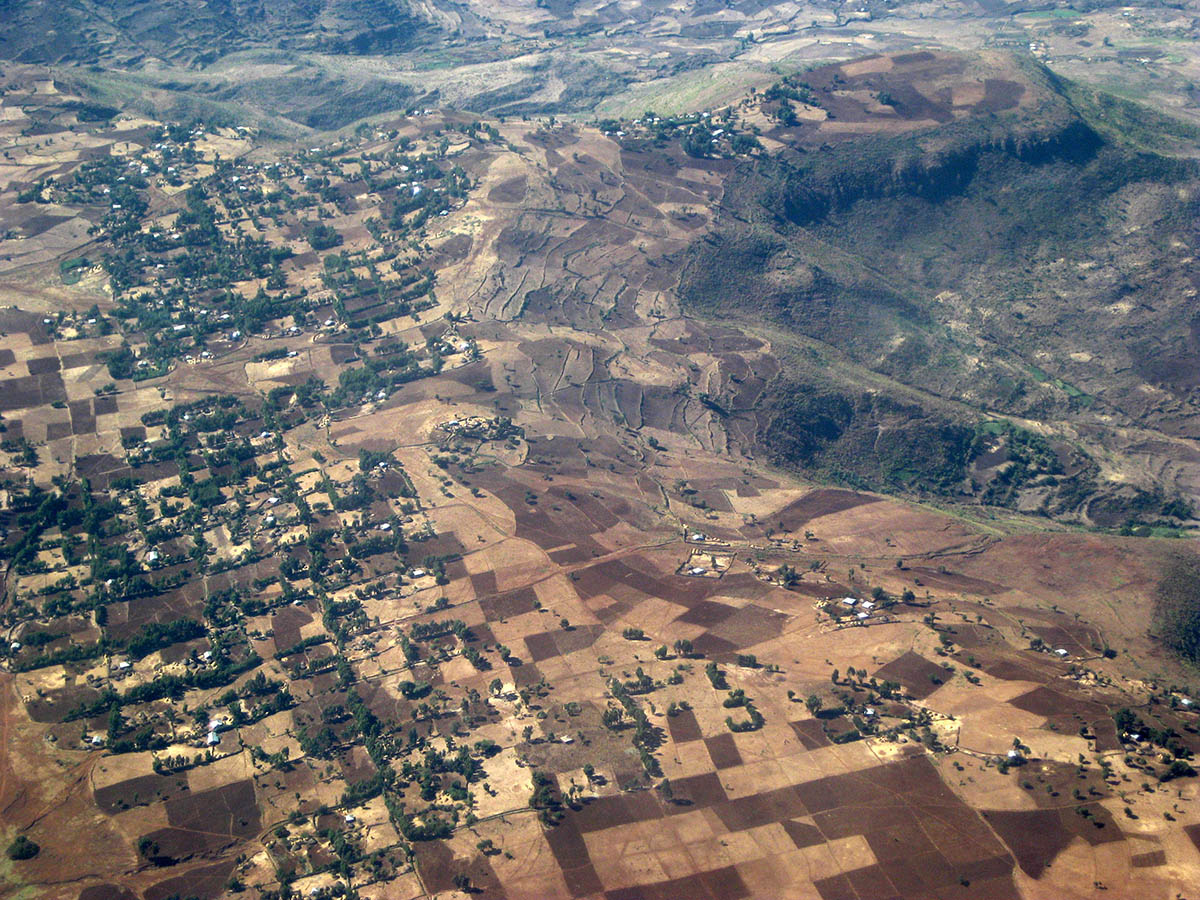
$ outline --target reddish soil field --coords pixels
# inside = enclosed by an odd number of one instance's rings
[[[168,820],[173,827],[237,837],[247,837],[257,833],[260,828],[260,820],[252,781],[244,780],[212,789],[169,800],[166,805]]]
[[[226,884],[235,864],[234,860],[230,860],[192,869],[185,874],[180,874],[157,883],[145,891],[145,900],[167,900],[173,896],[184,897],[195,897],[199,900],[213,900],[224,895]]]
[[[765,518],[762,525],[786,532],[796,532],[810,521],[821,516],[830,515],[871,503],[878,502],[879,498],[844,490],[834,489],[819,489],[812,492],[786,506],[777,513]]]
[[[899,682],[915,699],[925,699],[940,687],[940,683],[930,679],[940,679],[944,681],[949,674],[939,666],[912,651],[908,651],[902,656],[880,668],[873,673],[877,679]]]
[[[732,734],[722,734],[714,737],[703,739],[713,764],[717,770],[728,768],[734,766],[741,765],[743,761],[737,747]]]
[[[667,725],[672,741],[678,744],[702,739],[702,733],[693,711],[689,709],[680,709],[677,715],[667,718]]]

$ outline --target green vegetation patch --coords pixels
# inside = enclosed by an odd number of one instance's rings
[[[79,282],[85,270],[89,267],[90,263],[86,257],[76,257],[59,262],[60,276],[64,284],[71,285]]]

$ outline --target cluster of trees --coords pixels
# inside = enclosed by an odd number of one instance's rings
[[[632,742],[647,773],[654,778],[662,775],[661,766],[652,753],[662,744],[661,731],[650,723],[646,715],[623,683],[614,678],[609,681],[609,692],[621,705],[621,709],[611,708],[616,716],[606,710],[604,722],[611,727],[618,727],[623,717],[627,715],[634,728]]]
[[[38,855],[40,851],[40,846],[31,839],[24,835],[18,835],[8,846],[6,850],[6,855],[11,860],[17,861],[30,859]]]
[[[143,627],[131,637],[124,640],[104,638],[90,644],[72,644],[58,650],[21,660],[15,667],[17,671],[27,671],[51,665],[95,659],[106,654],[123,653],[137,660],[176,643],[195,639],[205,635],[204,626],[194,620],[184,618],[165,623],[151,623]]]

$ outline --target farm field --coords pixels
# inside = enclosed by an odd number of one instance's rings
[[[863,56],[712,111],[584,123],[422,109],[288,144],[246,126],[167,122],[123,112],[92,121],[69,88],[35,64],[6,66],[0,108],[0,423],[4,641],[0,646],[0,824],[5,845],[24,834],[39,852],[2,863],[6,894],[85,900],[251,897],[736,898],[1029,898],[1183,896],[1200,880],[1200,818],[1192,759],[1200,747],[1195,674],[1151,637],[1154,595],[1173,557],[1190,546],[1190,513],[1169,514],[1139,535],[1092,516],[989,501],[965,490],[917,499],[807,478],[772,456],[762,436],[778,417],[769,397],[804,361],[776,323],[685,304],[679,279],[739,209],[729,196],[776,151],[813,155],[866,138],[900,140],[951,125],[1019,121],[1050,101],[1046,86],[1007,56],[924,52]],[[1077,443],[1115,470],[1141,449],[1163,469],[1187,467],[1186,424],[1155,448],[1113,425],[1111,444],[1081,426]],[[1034,431],[1005,431],[998,413],[970,457],[980,494]],[[1075,461],[1063,448],[1053,477],[1071,478]]]

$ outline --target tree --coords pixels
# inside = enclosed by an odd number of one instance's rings
[[[710,661],[706,666],[705,673],[713,687],[718,690],[725,690],[728,686],[723,672],[719,668],[715,662]]]
[[[674,796],[673,788],[668,778],[664,778],[662,782],[658,786],[658,790],[663,799],[668,803],[673,802]]]
[[[40,846],[35,842],[24,835],[19,835],[8,847],[6,852],[9,859],[18,861],[30,859],[38,855],[40,851]]]
[[[338,245],[342,242],[341,236],[330,226],[322,223],[313,225],[308,231],[306,236],[312,248],[317,251],[322,251]]]
[[[819,696],[812,694],[805,700],[806,706],[813,715],[817,715],[823,706],[823,702]]]
[[[117,741],[125,731],[126,726],[119,706],[114,704],[109,711],[108,722],[107,736],[110,746]]]

